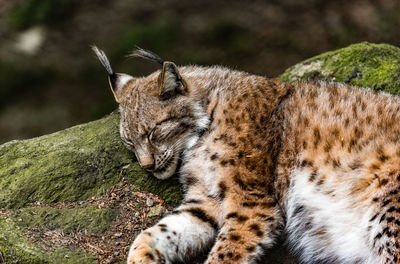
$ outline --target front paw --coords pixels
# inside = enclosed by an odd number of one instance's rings
[[[146,245],[135,245],[135,244],[131,246],[128,257],[127,262],[129,264],[153,264],[158,263],[155,256],[153,249]]]
[[[162,254],[158,250],[151,247],[148,244],[144,243],[136,243],[136,240],[132,246],[131,246],[128,257],[127,262],[129,264],[165,264],[167,263],[165,259]]]

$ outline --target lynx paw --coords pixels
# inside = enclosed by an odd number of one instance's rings
[[[135,244],[131,246],[127,262],[129,264],[151,264],[166,263],[161,261],[160,261],[157,256],[157,255],[152,248],[145,244],[143,245],[135,245]]]
[[[129,264],[165,264],[168,262],[164,259],[166,258],[161,254],[159,250],[150,246],[151,245],[149,239],[146,234],[142,234],[135,240],[130,249],[127,262]]]

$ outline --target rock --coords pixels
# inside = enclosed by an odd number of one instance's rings
[[[120,142],[118,131],[119,115],[114,113],[102,119],[77,126],[52,134],[28,140],[12,141],[0,146],[0,211],[8,210],[7,214],[0,214],[0,257],[6,263],[97,263],[94,256],[79,250],[62,246],[58,247],[53,251],[46,251],[40,243],[29,239],[24,235],[28,229],[40,225],[50,230],[57,229],[63,232],[79,229],[99,234],[105,230],[114,219],[115,212],[111,209],[86,206],[78,202],[103,193],[112,186],[123,181],[134,184],[136,189],[160,195],[169,205],[177,205],[181,196],[178,180],[159,181],[141,169],[131,152],[127,151]],[[331,51],[299,63],[285,71],[279,78],[284,81],[293,81],[311,79],[345,82],[355,85],[399,94],[400,82],[400,49],[384,44],[359,43],[336,51]],[[266,262],[286,264],[296,263],[284,247],[280,246],[269,251]],[[147,216],[161,217],[167,210],[160,205],[153,206],[154,201]],[[78,207],[61,209],[45,205],[61,201],[77,203]],[[119,254],[123,251],[111,251]]]
[[[152,207],[148,213],[147,215],[148,217],[157,216],[161,217],[162,216],[166,214],[167,210],[166,208],[161,205],[157,205],[153,207]]]
[[[115,210],[109,209],[99,209],[94,206],[81,206],[74,208],[65,208],[61,209],[50,207],[30,207],[22,208],[14,212],[9,218],[14,221],[17,219],[20,227],[37,227],[39,226],[48,230],[54,230],[59,229],[66,233],[74,231],[77,229],[84,229],[91,233],[96,234],[101,233],[107,229],[114,219],[116,214]],[[97,221],[93,221],[94,218]]]
[[[150,198],[147,198],[146,200],[146,204],[148,207],[152,207],[154,205],[154,201]]]
[[[138,189],[161,195],[169,203],[176,204],[180,198],[180,190],[177,180],[159,181],[141,169],[135,159],[134,155],[123,146],[119,138],[119,114],[113,113],[105,118],[48,135],[27,140],[13,141],[0,146],[0,208],[19,208],[34,202],[49,203],[61,201],[77,201],[84,200],[94,195],[102,193],[111,186],[119,182],[122,175],[128,183],[136,184]],[[129,164],[126,169],[122,169]]]
[[[100,233],[105,230],[114,219],[115,213],[110,209],[90,207],[82,207],[67,209],[60,209],[43,206],[48,203],[83,201],[93,196],[101,194],[124,178],[127,183],[133,184],[137,190],[146,191],[160,195],[170,204],[177,204],[181,197],[179,185],[177,179],[165,181],[159,181],[141,169],[135,160],[133,153],[127,151],[120,141],[118,129],[119,118],[118,114],[113,113],[103,119],[77,126],[52,134],[27,140],[12,141],[0,146],[0,210],[9,209],[11,217],[0,217],[0,254],[6,263],[97,263],[93,256],[76,249],[57,247],[54,252],[49,252],[41,247],[40,243],[34,243],[26,238],[23,234],[24,230],[40,226],[44,228],[56,229],[65,232],[78,229],[87,230],[92,233]],[[30,207],[29,202],[39,207]],[[65,259],[65,254],[71,258]]]
[[[91,255],[78,250],[72,250],[69,248],[63,247],[59,247],[53,252],[47,252],[42,248],[40,243],[36,243],[28,239],[22,235],[24,229],[18,226],[18,224],[11,219],[6,219],[0,218],[0,250],[2,258],[1,258],[4,263],[68,263],[72,264],[75,263],[97,263],[96,259]],[[69,255],[68,260],[63,256]]]
[[[114,236],[114,237],[118,238],[122,237],[123,234],[120,232],[119,233],[115,233]]]
[[[385,91],[390,93],[399,94],[400,86],[400,49],[396,47],[386,44],[373,44],[364,42],[356,44],[337,50],[324,53],[299,63],[287,69],[283,74],[279,76],[280,80],[289,82],[303,80],[319,80],[341,82],[361,87],[368,87],[377,90]]]

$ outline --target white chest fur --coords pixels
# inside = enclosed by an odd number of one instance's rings
[[[181,170],[183,175],[190,175],[195,177],[199,182],[200,189],[204,192],[209,196],[218,196],[218,183],[222,172],[217,163],[209,158],[213,155],[217,155],[219,156],[222,154],[214,147],[206,144],[202,144],[202,145],[187,152],[184,159],[185,163]]]
[[[296,169],[293,173],[293,179],[292,184],[289,190],[288,201],[288,205],[286,209],[287,217],[287,223],[286,228],[291,246],[301,253],[301,258],[304,263],[320,263],[317,261],[327,261],[327,263],[380,263],[373,256],[370,251],[371,233],[368,229],[369,221],[373,212],[357,203],[351,197],[345,185],[340,189],[336,188],[334,192],[328,193],[322,187],[315,184],[311,184],[308,180],[312,171],[306,169],[300,170]]]

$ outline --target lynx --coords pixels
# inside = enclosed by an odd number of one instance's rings
[[[222,67],[177,66],[172,62],[163,60],[153,53],[139,49],[132,55],[159,63],[162,68],[146,77],[136,78],[129,75],[114,73],[104,52],[94,47],[96,53],[109,74],[109,81],[120,111],[120,135],[125,146],[134,152],[140,165],[160,179],[170,178],[177,170],[185,192],[182,204],[157,224],[141,233],[133,242],[127,260],[129,264],[187,262],[189,258],[203,252],[208,253],[205,263],[256,263],[284,231],[289,244],[302,263],[400,263],[400,182],[400,97],[341,84],[318,82],[285,83]]]

